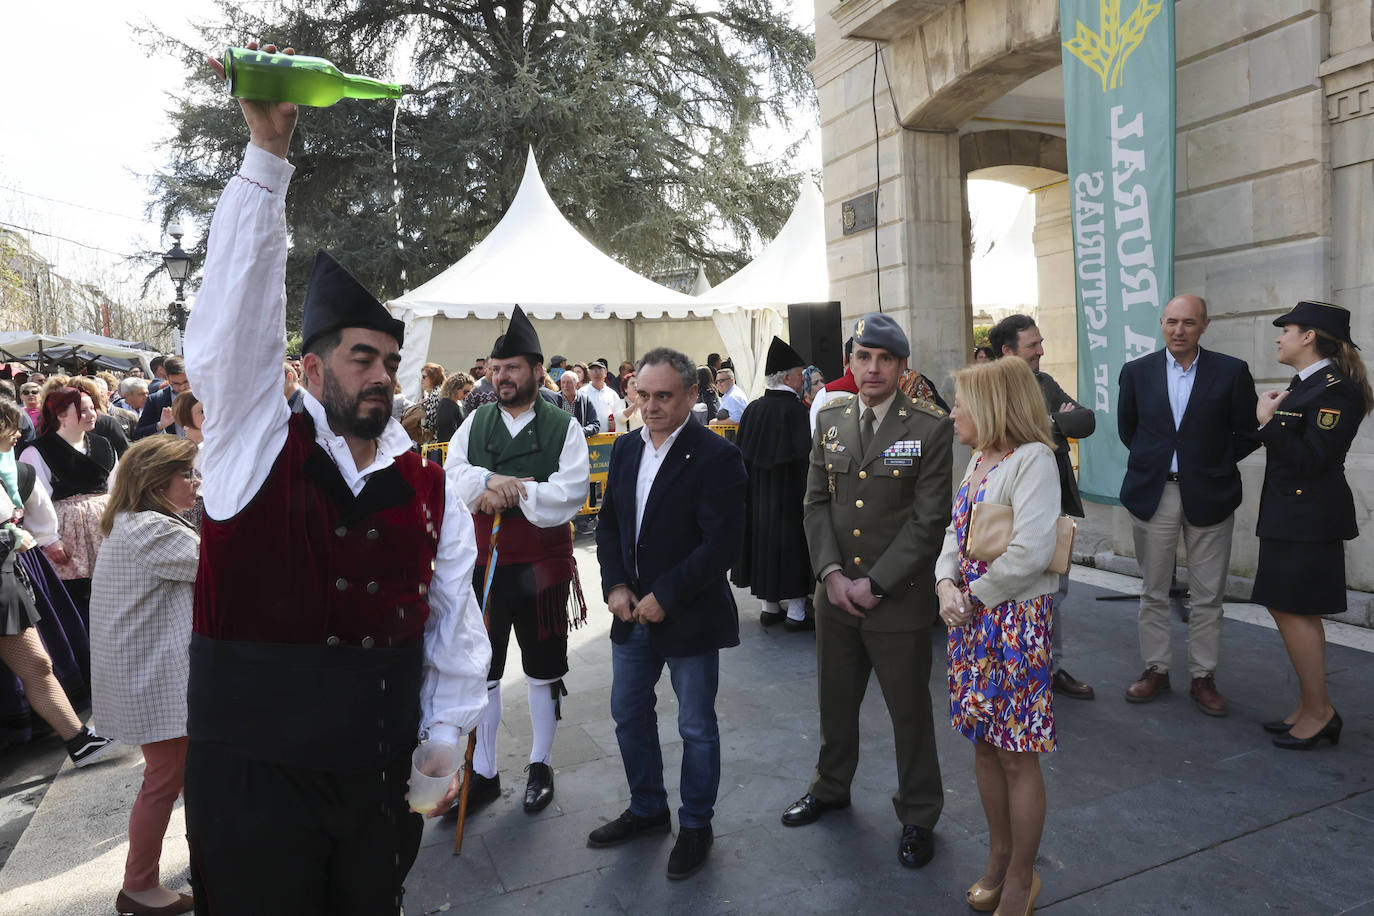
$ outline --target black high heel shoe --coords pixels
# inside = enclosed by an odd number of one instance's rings
[[[1315,734],[1309,738],[1297,738],[1290,734],[1276,735],[1272,740],[1274,745],[1282,749],[1301,750],[1311,750],[1323,739],[1328,739],[1333,746],[1338,745],[1343,723],[1338,712],[1334,711],[1330,720]]]
[[[1262,723],[1262,727],[1265,732],[1274,735],[1282,735],[1287,733],[1291,729],[1292,724],[1281,719]]]

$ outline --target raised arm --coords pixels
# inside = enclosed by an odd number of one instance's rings
[[[294,169],[285,159],[298,113],[294,104],[239,101],[251,135],[242,166],[226,186],[212,220],[202,287],[187,327],[185,350],[188,377],[205,410],[202,464],[206,483],[203,492],[206,511],[217,520],[237,514],[260,488],[271,470],[271,459],[284,444],[289,413],[282,391],[281,365],[285,351],[285,274],[287,239],[284,209],[286,190]],[[223,77],[219,61],[210,61],[212,68]]]

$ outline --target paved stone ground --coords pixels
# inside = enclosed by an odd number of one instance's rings
[[[521,677],[507,679],[500,756],[505,796],[470,819],[462,856],[451,856],[453,826],[431,821],[408,883],[407,913],[890,913],[967,914],[962,891],[980,875],[987,844],[968,742],[945,726],[943,659],[937,657],[932,685],[947,798],[934,862],[919,872],[896,863],[897,824],[889,800],[894,788],[893,737],[876,684],[863,709],[864,746],[850,808],[807,828],[785,829],[778,816],[805,788],[817,748],[813,637],[759,628],[754,600],[741,596],[743,645],[723,653],[719,710],[723,747],[723,775],[710,864],[687,882],[669,882],[663,874],[673,838],[660,835],[606,851],[586,848],[586,833],[622,812],[629,800],[609,714],[608,618],[598,603],[574,639],[564,718],[554,752],[558,795],[551,807],[533,817],[520,810],[529,728]],[[1281,642],[1258,608],[1229,606],[1219,684],[1233,704],[1227,719],[1203,717],[1188,700],[1185,679],[1171,695],[1147,706],[1127,705],[1121,692],[1138,671],[1133,603],[1095,599],[1135,588],[1133,579],[1078,568],[1065,616],[1068,670],[1099,688],[1096,702],[1059,701],[1060,751],[1043,758],[1050,807],[1038,867],[1045,885],[1038,911],[1057,914],[1374,914],[1374,717],[1368,686],[1374,676],[1374,633],[1351,627],[1331,627],[1330,688],[1346,724],[1340,747],[1306,754],[1276,751],[1257,723],[1287,711],[1297,693]],[[132,749],[113,761],[78,772],[65,765],[0,875],[0,913],[108,914],[122,874],[127,813],[141,775],[141,758]],[[659,692],[660,728],[672,797],[680,754],[672,692],[665,679]],[[184,825],[177,808],[163,853],[165,883],[185,881]],[[578,538],[584,583],[597,582],[589,540]],[[1176,670],[1185,671],[1184,627],[1176,624]]]

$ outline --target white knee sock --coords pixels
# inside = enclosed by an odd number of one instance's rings
[[[777,601],[762,600],[762,610],[764,613],[775,614],[781,613],[781,609]]]
[[[806,599],[804,597],[785,599],[788,618],[794,621],[803,621],[805,618]]]
[[[492,778],[497,775],[496,752],[496,740],[501,718],[501,694],[499,681],[489,681],[487,685],[488,695],[488,702],[477,727],[477,740],[473,763],[474,772],[486,778]]]
[[[550,763],[552,747],[557,729],[556,702],[552,694],[551,684],[557,685],[562,679],[538,680],[527,677],[528,691],[528,699],[533,735],[530,755],[529,759],[531,763]]]

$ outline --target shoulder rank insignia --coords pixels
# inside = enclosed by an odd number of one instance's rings
[[[847,393],[828,399],[820,409],[823,411],[846,405],[856,398],[856,395]]]
[[[1330,408],[1321,408],[1318,413],[1317,420],[1317,425],[1324,430],[1330,430],[1335,428],[1339,421],[1341,413],[1340,409]]]
[[[925,399],[912,399],[913,406],[922,411],[938,418],[943,418],[947,415],[945,411],[932,401]]]
[[[1325,387],[1330,387],[1339,383],[1341,379],[1329,372],[1326,372],[1326,379],[1327,383]]]

